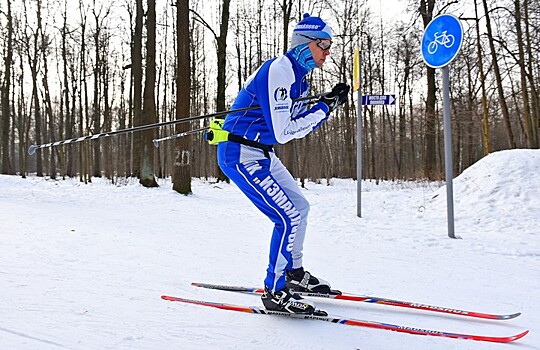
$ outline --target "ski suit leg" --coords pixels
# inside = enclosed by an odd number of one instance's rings
[[[272,173],[278,180],[284,191],[301,215],[301,220],[298,226],[292,252],[292,269],[296,269],[303,266],[302,258],[303,256],[303,245],[306,231],[308,214],[310,209],[309,203],[301,192],[301,191],[296,181],[280,160],[280,159],[274,156],[272,159],[271,168]]]
[[[272,220],[274,227],[270,246],[269,263],[265,280],[265,285],[274,291],[280,290],[285,287],[285,271],[295,267],[302,267],[302,249],[307,221],[307,215],[309,211],[309,204],[300,191],[295,180],[275,155],[271,152],[271,159],[252,160],[228,165],[220,164],[223,171],[255,205],[262,212]]]

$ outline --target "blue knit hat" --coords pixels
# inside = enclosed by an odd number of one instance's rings
[[[304,43],[308,43],[313,40],[307,37],[322,39],[331,39],[333,34],[331,27],[326,24],[321,18],[314,16],[310,16],[309,13],[305,13],[302,20],[297,24],[293,31],[292,37],[291,39],[290,48],[293,48]]]

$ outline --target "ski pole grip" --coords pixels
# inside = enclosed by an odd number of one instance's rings
[[[213,140],[214,139],[214,135],[212,130],[205,132],[203,136],[205,140],[209,142]]]

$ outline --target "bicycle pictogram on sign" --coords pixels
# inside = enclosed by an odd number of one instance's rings
[[[451,48],[455,42],[455,37],[451,34],[447,34],[446,30],[441,33],[442,34],[436,35],[440,32],[435,32],[434,35],[434,40],[430,42],[427,48],[429,53],[433,54],[437,51],[439,43],[441,45],[442,45],[447,48]]]

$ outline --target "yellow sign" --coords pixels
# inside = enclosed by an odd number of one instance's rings
[[[353,62],[353,92],[358,90],[360,87],[360,55],[359,50],[357,47],[355,50]]]

